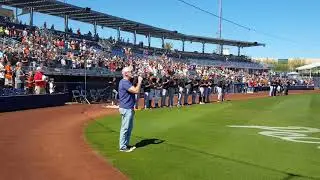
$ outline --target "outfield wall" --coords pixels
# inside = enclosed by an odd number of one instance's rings
[[[38,95],[27,95],[7,96],[0,96],[0,112],[7,112],[14,111],[31,109],[49,107],[58,106],[62,106],[67,102],[68,98],[67,94],[63,93],[57,93],[59,94],[48,95],[50,94]]]
[[[315,86],[316,89],[319,89],[320,87],[320,77],[314,77],[313,79]]]
[[[232,84],[227,88],[227,92],[230,93],[243,93],[245,92],[245,88],[246,88],[244,83],[234,83],[236,84]],[[315,87],[313,86],[306,86],[298,85],[296,86],[289,86],[289,90],[314,90]],[[254,89],[256,90],[254,91],[269,91],[270,89],[270,87],[258,87]]]

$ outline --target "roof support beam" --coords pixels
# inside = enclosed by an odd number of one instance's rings
[[[81,21],[84,20],[88,21],[93,20],[97,21],[100,20],[105,20],[106,18],[102,16],[92,15],[88,16],[78,16],[80,17],[76,16],[72,16],[74,17]]]
[[[136,36],[137,34],[136,29],[133,34],[134,36],[134,45],[136,45]]]
[[[185,46],[185,42],[186,41],[182,40],[182,52],[184,52]]]
[[[69,31],[68,23],[69,21],[69,15],[65,14],[64,17],[64,23],[65,29],[65,33],[68,33]]]
[[[60,7],[56,8],[52,8],[46,9],[39,8],[35,8],[36,11],[41,12],[49,12],[56,11],[54,12],[61,10],[67,10],[72,8],[69,7]]]
[[[128,28],[132,28],[132,26],[123,25],[115,24],[109,25],[103,24],[103,26],[111,28],[116,28],[120,27],[124,29]]]
[[[242,55],[241,54],[240,49],[242,47],[238,46],[238,56]]]
[[[150,49],[151,45],[151,36],[149,32],[148,37],[148,46]]]
[[[163,35],[161,39],[162,41],[162,47],[163,49],[165,45],[164,42],[165,39]]]
[[[65,11],[51,12],[44,12],[50,15],[57,15],[57,16],[65,14],[73,13],[77,12],[77,13],[82,11],[84,10],[80,10],[76,9],[75,10]],[[83,13],[85,14],[84,11]]]
[[[35,10],[44,8],[45,7],[50,7],[50,8],[55,6],[64,7],[63,5],[57,4],[49,4],[45,3],[45,4],[34,5],[33,8],[34,6]]]
[[[94,31],[94,36],[98,35],[97,34],[97,22],[95,21],[93,25],[94,26],[93,33]]]
[[[71,17],[82,19],[86,19],[86,17],[91,17],[96,16],[98,15],[94,15],[90,12],[86,12],[81,10],[78,10],[77,13],[71,14],[69,14],[73,16]]]
[[[202,52],[204,55],[205,49],[205,42],[202,42]]]
[[[100,21],[96,21],[99,22],[101,24],[111,25],[114,24],[121,24],[119,25],[123,24],[121,25],[126,24],[130,24],[128,23],[123,22],[125,21],[117,20],[104,20]]]
[[[34,9],[32,6],[30,9],[30,20],[29,25],[32,26],[33,26],[33,15]]]
[[[118,35],[118,41],[120,41],[121,35],[121,30],[119,26],[117,31]]]
[[[133,27],[129,26],[124,26],[115,25],[111,26],[106,26],[113,29],[117,29],[118,27],[122,28],[120,29],[124,31],[130,32],[130,29]]]
[[[15,23],[19,23],[19,22],[18,15],[19,17],[18,12],[18,8],[15,8]],[[0,6],[1,6],[1,5],[0,4]]]

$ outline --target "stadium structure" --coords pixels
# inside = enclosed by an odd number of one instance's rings
[[[76,41],[80,41],[85,40],[100,53],[110,52],[109,57],[117,56],[122,57],[126,57],[125,51],[128,47],[135,57],[148,56],[162,56],[165,52],[167,56],[175,60],[184,62],[188,64],[199,64],[205,66],[214,66],[226,68],[245,69],[249,71],[260,70],[267,70],[261,64],[252,62],[249,58],[241,55],[241,48],[260,46],[265,46],[265,44],[255,42],[251,42],[223,39],[204,37],[184,34],[177,31],[168,30],[117,17],[104,13],[95,11],[87,7],[80,7],[59,1],[51,0],[28,0],[24,1],[16,0],[1,0],[1,5],[22,9],[24,13],[29,13],[30,17],[29,25],[16,24],[16,22],[2,21],[1,24],[19,29],[36,29],[33,22],[34,16],[34,12],[36,12],[59,17],[64,18],[64,32],[59,31],[47,28],[51,34],[55,34],[55,38],[62,38],[67,37]],[[61,68],[54,65],[46,68],[46,74],[52,76],[57,82],[68,79],[71,81],[82,81],[82,76],[84,76],[84,70],[76,68]],[[205,53],[205,44],[218,44],[224,46],[234,46],[238,47],[238,55],[229,55]],[[87,35],[82,35],[71,32],[68,23],[70,19],[93,25],[93,34]],[[105,69],[97,68],[91,68],[86,70],[86,76],[91,77],[91,79],[114,76],[119,76],[119,73],[109,71]],[[103,39],[98,37],[97,30],[97,26],[105,27],[115,29],[118,31],[116,39]],[[171,40],[177,40],[182,42],[181,51],[166,51],[164,47],[166,39]],[[192,52],[185,52],[185,41],[202,43],[202,53]],[[122,31],[133,33],[133,43],[126,43],[122,41],[121,34]],[[157,48],[151,47],[151,38],[160,38],[162,41],[162,48]],[[143,35],[148,38],[148,45],[138,44],[136,40],[137,34]],[[7,37],[7,39],[2,39],[2,43],[17,43],[14,38]],[[67,67],[71,67],[72,62],[66,59]]]
[[[121,68],[130,64],[134,66],[136,73],[151,74],[157,77],[161,77],[165,74],[174,75],[175,79],[184,78],[212,79],[216,85],[220,78],[235,83],[242,83],[250,79],[263,80],[266,87],[268,79],[266,74],[269,68],[261,63],[253,61],[248,57],[241,55],[241,49],[266,45],[262,43],[215,38],[192,35],[187,35],[177,31],[160,28],[95,11],[88,7],[81,7],[55,0],[1,0],[2,9],[0,25],[1,42],[2,46],[0,50],[4,54],[9,53],[11,64],[15,67],[17,62],[23,59],[22,64],[25,71],[35,71],[37,67],[41,67],[46,75],[55,82],[56,92],[69,92],[71,98],[73,89],[84,90],[84,94],[91,89],[98,89],[102,91],[110,86],[106,86],[112,77],[121,78]],[[41,27],[34,26],[34,12],[64,18],[64,31],[55,30],[53,24],[50,29],[46,23]],[[219,53],[205,53],[205,44],[216,44],[222,46],[231,46],[238,47],[238,55],[229,54],[225,56],[222,51]],[[93,33],[84,34],[79,31],[73,32],[69,25],[69,19],[93,25]],[[97,32],[97,26],[109,28],[117,30],[117,37],[108,39],[100,38]],[[185,51],[185,42],[202,43],[202,53]],[[165,49],[165,40],[174,40],[182,42],[181,50]],[[30,20],[28,25],[18,22],[18,17],[12,15],[17,13],[19,8],[23,14],[29,13]],[[122,31],[133,33],[133,43],[125,42],[121,36]],[[162,48],[151,47],[151,38],[158,38],[162,40]],[[145,35],[149,41],[147,45],[137,43],[137,35]],[[16,13],[11,12],[4,7],[16,8]],[[239,88],[231,88],[234,90],[240,91]]]
[[[300,67],[301,71],[309,72],[309,76],[296,78],[298,72],[293,72],[291,77],[274,74],[263,64],[241,54],[241,49],[266,45],[262,43],[187,35],[177,31],[168,30],[117,17],[104,13],[54,0],[0,0],[0,179],[51,180],[75,179],[79,180],[98,179],[227,179],[319,179],[320,124],[316,121],[320,116],[319,110],[320,99],[315,88],[320,86],[320,79],[311,79],[312,69],[319,69],[320,64],[316,64]],[[50,28],[45,21],[43,26],[35,26],[33,21],[35,12],[64,18],[64,31],[56,30],[52,24]],[[93,32],[84,33],[79,30],[74,31],[69,26],[69,19],[94,25]],[[98,26],[114,29],[118,32],[117,37],[101,38],[97,32]],[[185,42],[202,43],[202,52],[185,52]],[[164,40],[182,41],[181,50],[172,50]],[[205,44],[217,44],[220,53],[205,53]],[[28,25],[18,21],[18,10],[31,17]],[[231,46],[238,47],[238,55],[223,53],[223,46]],[[121,35],[123,31],[133,33],[133,43],[125,42]],[[150,41],[154,38],[162,39],[162,47],[153,47]],[[118,147],[119,133],[126,136],[125,147]],[[142,35],[148,38],[147,44],[137,43],[137,35]],[[119,124],[128,126],[119,129]]]
[[[60,17],[64,18],[65,30],[66,34],[68,31],[68,20],[70,19],[86,23],[93,24],[94,27],[93,30],[95,36],[97,33],[97,26],[107,27],[119,30],[118,31],[118,40],[121,36],[121,31],[125,31],[129,32],[134,33],[134,44],[136,44],[136,34],[144,35],[148,37],[148,44],[150,48],[151,44],[151,37],[158,38],[162,38],[162,47],[164,47],[164,39],[178,40],[183,42],[182,51],[184,51],[184,41],[198,42],[203,44],[203,53],[204,51],[204,47],[206,43],[226,45],[233,46],[237,46],[239,49],[239,56],[240,54],[240,48],[256,46],[263,46],[265,45],[257,42],[251,42],[231,40],[211,38],[205,37],[186,35],[178,32],[179,31],[172,31],[155,27],[121,18],[117,17],[107,14],[95,11],[88,7],[84,8],[61,2],[57,1],[47,0],[30,0],[26,1],[10,0],[3,0],[1,4],[21,9],[27,9],[30,13],[30,21],[29,25],[33,27],[33,13],[36,12]]]

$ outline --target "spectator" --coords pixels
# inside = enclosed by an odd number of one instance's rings
[[[17,65],[15,72],[15,88],[18,89],[23,89],[23,87],[25,75],[22,69],[22,63],[20,62],[18,62]]]
[[[5,67],[5,86],[8,87],[12,87],[13,85],[13,72],[12,68],[11,63],[12,62],[8,61],[6,66]]]
[[[5,68],[4,61],[2,57],[0,57],[0,87],[3,87],[5,82]]]
[[[4,30],[2,26],[0,26],[0,37],[3,37],[5,34]]]
[[[32,94],[34,93],[35,85],[34,80],[33,73],[31,70],[28,74],[26,86],[27,94]]]
[[[108,40],[105,40],[112,51],[110,54],[100,50],[101,46],[95,42],[79,39],[72,38],[72,34],[67,36],[63,33],[55,32],[44,29],[41,30],[23,27],[23,29],[19,29],[14,26],[5,26],[0,28],[4,35],[11,37],[15,36],[22,42],[12,46],[0,45],[0,50],[4,51],[5,59],[13,64],[19,61],[24,63],[22,64],[28,67],[31,63],[35,69],[41,62],[45,66],[49,65],[52,67],[64,67],[67,69],[71,67],[75,69],[84,68],[92,69],[97,73],[102,73],[94,69],[96,67],[102,67],[109,71],[116,73],[126,66],[133,65],[136,73],[144,74],[151,73],[157,78],[162,78],[165,74],[169,74],[168,78],[178,75],[180,77],[173,80],[175,89],[181,79],[187,79],[191,73],[200,79],[204,77],[208,79],[212,78],[219,79],[224,79],[231,82],[242,82],[246,84],[251,79],[255,85],[259,82],[259,86],[265,87],[269,75],[257,72],[250,74],[241,70],[231,70],[228,68],[255,68],[259,69],[263,66],[258,63],[252,62],[245,57],[229,56],[223,56],[216,54],[198,54],[186,52],[168,52],[164,54],[162,49],[144,49],[120,42],[116,43],[112,37]],[[184,100],[188,99],[190,88],[187,82],[184,87]],[[167,95],[173,95],[168,93],[170,86],[167,85],[163,88],[166,94],[162,96],[165,101]],[[211,91],[204,91],[206,101]],[[312,84],[310,80],[300,82],[304,84]],[[208,90],[212,86],[208,82]],[[87,66],[85,66],[84,60],[87,60]],[[5,33],[9,28],[9,35]],[[79,28],[77,34],[81,34]],[[240,92],[245,88],[240,88]]]
[[[25,28],[22,33],[23,37],[27,37],[28,35],[27,29]]]
[[[49,84],[49,93],[52,94],[55,92],[55,88],[54,79],[52,79],[54,78],[50,79]]]
[[[37,67],[36,71],[37,71],[34,77],[35,85],[35,94],[39,95],[40,94],[45,94],[46,92],[45,88],[46,86],[46,77],[43,73],[43,71],[41,67]]]

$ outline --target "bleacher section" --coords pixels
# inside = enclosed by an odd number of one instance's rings
[[[93,56],[88,57],[90,67],[87,71],[88,75],[94,76],[95,75],[118,75],[111,72],[109,67],[105,66],[105,64],[110,64],[114,57],[118,58],[115,61],[119,62],[119,58],[125,58],[126,56],[124,48],[130,48],[131,56],[136,59],[150,57],[151,54],[153,58],[158,58],[164,54],[172,59],[173,61],[182,62],[194,64],[202,66],[212,66],[245,69],[266,69],[262,65],[252,62],[245,57],[227,56],[223,56],[216,54],[206,54],[175,51],[169,52],[159,48],[143,48],[122,42],[115,42],[115,40],[107,39],[97,41],[96,37],[90,37],[87,35],[82,35],[70,33],[66,34],[63,32],[51,29],[38,29],[37,27],[33,27],[21,24],[17,24],[10,22],[1,22],[3,27],[13,28],[18,31],[22,31],[26,29],[29,33],[37,31],[49,37],[57,39],[65,39],[65,46],[55,59],[57,60],[44,63],[47,68],[46,74],[59,74],[80,75],[84,72],[80,70],[66,70],[69,69],[83,69],[84,65],[84,61],[77,64],[74,59],[70,59],[66,54],[72,52],[74,56],[80,55],[82,49],[76,50],[66,46],[72,41],[79,44],[85,44],[86,48],[90,50],[88,53],[92,54],[93,53],[98,54],[99,57],[95,59],[89,59]],[[0,40],[3,41],[10,42],[10,46],[16,45],[20,46],[21,42],[21,37],[13,36]],[[42,62],[37,62],[38,63],[32,66],[34,68]],[[121,67],[115,69],[115,71],[120,70]],[[116,66],[120,65],[118,62]],[[119,63],[123,65],[126,63]],[[111,53],[107,50],[111,50]],[[103,70],[104,67],[107,70]]]

